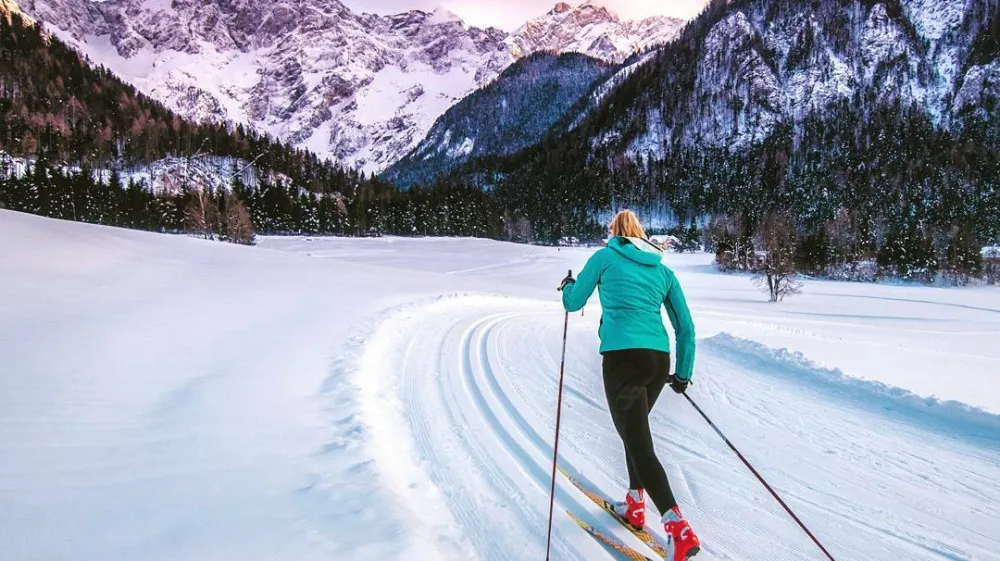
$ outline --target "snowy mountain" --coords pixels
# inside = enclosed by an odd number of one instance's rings
[[[457,101],[486,84],[517,59],[539,50],[580,51],[611,60],[620,60],[634,51],[673,36],[680,22],[660,18],[636,23],[623,22],[605,9],[588,4],[576,8],[560,7],[510,35],[496,29],[471,28],[444,9],[429,13],[417,10],[390,16],[355,13],[336,0],[235,1],[147,0],[24,0],[22,8],[97,63],[102,64],[183,115],[194,119],[246,123],[291,143],[371,171],[380,170],[406,154],[425,136],[436,118]]]
[[[588,106],[574,108],[540,143],[508,156],[479,158],[457,169],[443,184],[469,185],[488,190],[507,216],[523,217],[524,224],[508,232],[515,239],[555,241],[572,232],[600,232],[608,214],[626,204],[645,215],[681,224],[705,216],[735,216],[732,231],[753,231],[767,212],[792,213],[796,231],[823,246],[829,231],[850,232],[851,249],[822,255],[849,255],[891,266],[886,274],[928,276],[962,248],[987,245],[1000,238],[1000,192],[996,180],[1000,164],[1000,1],[892,0],[881,2],[838,0],[817,4],[783,0],[715,0],[670,43],[634,59],[587,96]]]
[[[389,168],[381,177],[401,186],[431,182],[441,174],[477,156],[510,154],[538,142],[549,129],[593,87],[594,83],[607,76],[613,66],[589,57],[572,53],[557,56],[547,52],[541,52],[522,59],[507,69],[489,85],[471,94],[451,108],[437,120],[426,138],[409,154]]]
[[[713,148],[735,153],[766,140],[784,124],[800,131],[807,118],[823,119],[837,107],[864,119],[879,107],[897,106],[923,114],[943,128],[959,129],[966,115],[979,113],[980,119],[1000,93],[1000,68],[996,54],[996,0],[911,0],[870,3],[840,0],[815,9],[808,4],[770,0],[733,2],[716,2],[685,31],[683,40],[635,58],[593,91],[557,133],[571,133],[586,122],[585,131],[566,137],[569,153],[602,153],[632,159],[661,159],[677,148]],[[444,120],[415,152],[395,167],[405,167],[430,153],[461,150],[461,143],[476,136],[457,135]],[[576,21],[593,23],[609,12],[589,3],[574,10],[562,4],[552,11],[547,22]],[[490,112],[477,111],[464,118],[490,123],[494,118]],[[519,31],[526,38],[543,24],[531,22]]]
[[[996,0],[894,0],[871,3],[852,1],[831,2],[816,10],[812,5],[771,1],[718,2],[686,35],[695,47],[676,45],[663,53],[649,72],[637,77],[624,93],[613,96],[615,118],[605,120],[593,143],[632,155],[660,157],[674,146],[704,146],[737,151],[765,139],[783,122],[797,127],[809,116],[822,116],[837,105],[845,105],[863,116],[877,106],[913,107],[941,127],[951,128],[966,107],[989,107],[998,92],[998,52],[988,26],[996,27]]]
[[[590,105],[568,124],[569,133],[590,117],[585,131],[567,138],[573,149],[658,159],[679,147],[719,148],[734,153],[761,142],[786,123],[798,131],[807,118],[822,118],[838,106],[864,118],[878,107],[898,107],[924,114],[937,126],[959,132],[966,117],[973,114],[987,123],[1000,91],[997,2],[993,0],[892,0],[872,3],[844,0],[827,3],[817,9],[810,4],[772,0],[719,1],[715,2],[685,30],[682,39],[640,58],[593,92]]]
[[[563,2],[556,5],[550,12],[526,23],[506,39],[514,56],[524,56],[538,51],[581,52],[597,58],[619,62],[631,54],[673,40],[685,21],[675,18],[656,16],[637,21],[623,21],[609,8],[594,0],[588,0],[575,7]]]

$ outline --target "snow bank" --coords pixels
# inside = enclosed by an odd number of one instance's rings
[[[959,402],[931,397],[922,397],[904,389],[893,387],[877,381],[863,380],[846,376],[838,369],[823,368],[800,353],[783,348],[775,349],[751,340],[739,338],[726,333],[720,333],[698,342],[699,350],[726,357],[768,375],[792,380],[812,387],[829,397],[851,402],[858,407],[901,417],[913,422],[960,436],[977,438],[981,443],[1000,448],[1000,416]],[[942,373],[941,384],[947,384],[947,376]]]

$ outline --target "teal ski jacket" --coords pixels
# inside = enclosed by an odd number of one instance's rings
[[[661,308],[665,308],[677,340],[675,376],[689,381],[693,373],[695,342],[694,326],[682,289],[672,270],[661,262],[662,252],[643,238],[612,237],[606,246],[593,254],[575,281],[571,281],[564,286],[562,293],[563,306],[567,312],[580,311],[597,287],[603,311],[599,329],[600,352],[629,349],[648,349],[671,352],[670,341],[661,316]]]

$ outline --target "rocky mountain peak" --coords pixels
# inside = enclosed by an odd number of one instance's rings
[[[673,39],[683,25],[683,20],[659,16],[636,21],[622,21],[619,16],[598,0],[590,0],[574,6],[561,2],[546,14],[527,22],[509,36],[507,41],[514,56],[519,57],[540,51],[567,52],[579,52],[610,61],[621,61],[635,52]]]
[[[549,13],[549,15],[553,15],[565,13],[573,9],[568,3],[562,2],[558,2],[554,7]]]
[[[0,0],[0,14],[9,20],[12,14],[18,14],[29,23],[34,23],[34,20],[24,15],[19,6],[14,0]]]
[[[620,61],[636,51],[673,38],[681,21],[659,21],[642,26],[623,21],[599,3],[561,4],[510,35],[496,28],[472,28],[446,9],[383,15],[354,12],[338,0],[24,0],[24,11],[45,22],[46,27],[91,58],[189,119],[245,123],[295,145],[372,172],[379,171],[408,153],[427,133],[437,117],[474,90],[486,85],[516,60],[539,51],[579,52],[610,61]]]

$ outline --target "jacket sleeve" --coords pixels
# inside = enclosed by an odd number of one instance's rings
[[[667,269],[668,279],[670,283],[664,302],[667,313],[675,333],[676,341],[676,360],[675,375],[680,379],[690,380],[693,374],[695,347],[695,333],[693,321],[681,287],[673,272]]]
[[[583,308],[595,289],[606,267],[605,250],[601,249],[592,255],[575,281],[568,283],[562,290],[562,300],[564,308],[567,312],[574,312]]]

